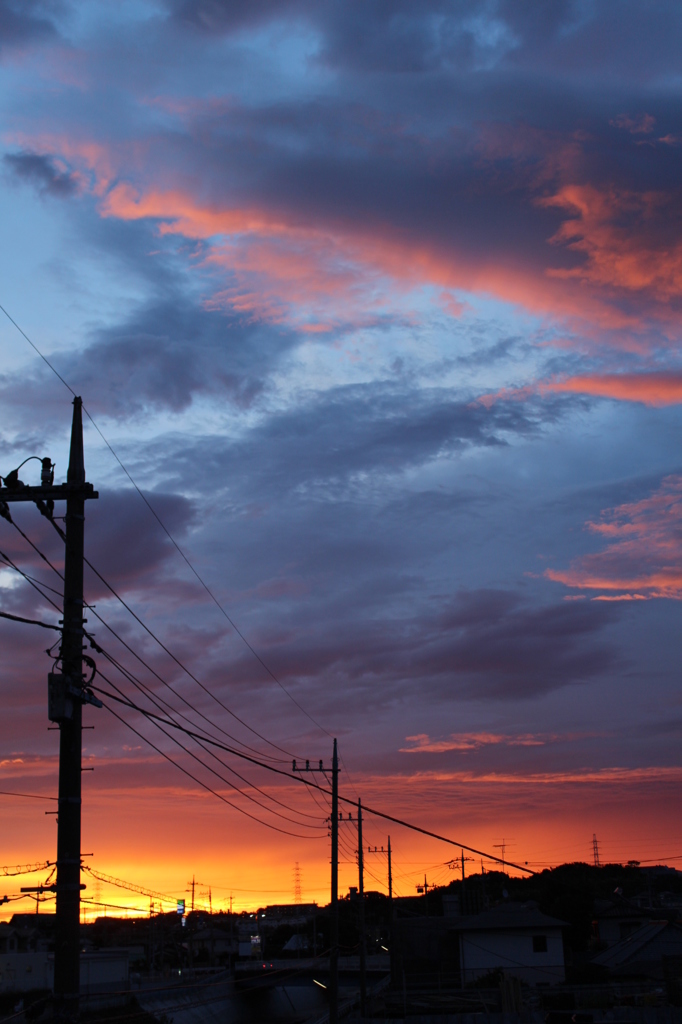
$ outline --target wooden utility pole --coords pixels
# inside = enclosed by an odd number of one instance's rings
[[[391,842],[390,840],[390,836],[388,836],[388,885],[391,914],[392,918],[392,901],[393,897],[392,876]]]
[[[358,834],[358,859],[359,881],[359,952],[360,974],[360,1012],[363,1019],[366,1015],[366,953],[365,928],[364,881],[364,867],[362,825],[362,810],[361,801],[359,797],[358,802],[357,822]]]
[[[53,480],[53,467],[49,458],[42,459],[41,486],[26,486],[18,479],[18,469],[7,476],[0,491],[0,502],[33,501],[43,515],[52,520],[55,500],[66,500],[65,531],[59,530],[65,541],[62,637],[60,654],[61,672],[53,671],[48,678],[48,715],[60,728],[56,900],[56,921],[54,975],[55,1016],[59,1020],[74,1020],[78,1013],[80,978],[80,890],[86,887],[80,883],[82,711],[83,703],[101,704],[85,686],[83,671],[84,607],[83,592],[84,526],[85,501],[99,496],[85,479],[81,397],[74,397],[69,461],[66,483],[55,487]]]
[[[339,943],[338,892],[338,829],[339,823],[338,800],[338,777],[339,771],[338,762],[337,741],[334,737],[331,773],[332,779],[332,803],[330,824],[331,842],[331,880],[330,925],[329,976],[329,1024],[338,1024],[338,965]],[[317,766],[306,759],[304,767],[297,764],[295,758],[292,763],[292,772],[319,772],[327,777],[329,772],[320,758]]]
[[[338,764],[337,741],[334,737],[333,748],[332,771],[331,849],[331,916],[329,994],[330,1003],[329,1018],[329,1024],[338,1024],[338,967],[339,943],[338,888],[338,786]]]

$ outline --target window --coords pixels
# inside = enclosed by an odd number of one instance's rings
[[[533,953],[543,953],[547,952],[547,939],[546,935],[533,935]]]

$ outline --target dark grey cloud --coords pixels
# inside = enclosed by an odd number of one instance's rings
[[[206,33],[230,33],[274,19],[306,19],[320,31],[323,42],[320,58],[333,65],[364,71],[410,74],[432,73],[444,68],[466,71],[506,67],[581,74],[646,80],[678,67],[677,40],[682,23],[679,5],[671,0],[652,5],[644,0],[608,0],[602,3],[563,0],[539,6],[531,0],[432,0],[416,5],[409,0],[375,0],[371,5],[358,0],[332,0],[323,4],[301,0],[167,0],[173,19]]]
[[[54,17],[63,9],[63,4],[52,0],[0,0],[0,51],[15,47],[20,47],[33,42],[56,36],[57,32]]]
[[[368,486],[383,474],[399,474],[408,469],[470,448],[507,445],[512,438],[537,436],[546,424],[557,421],[583,399],[565,398],[536,403],[496,402],[488,408],[448,388],[420,388],[379,381],[360,385],[339,386],[308,396],[284,411],[272,413],[240,439],[220,443],[214,438],[187,443],[173,438],[169,457],[163,456],[157,465],[163,474],[202,487],[208,480],[223,479],[231,482],[242,499],[280,495],[304,488],[322,488],[316,493],[337,498],[353,477],[364,474]]]
[[[298,688],[323,679],[332,697],[340,692],[374,708],[403,702],[417,689],[424,700],[449,701],[461,698],[487,700],[524,700],[607,675],[623,665],[623,658],[614,641],[605,635],[607,628],[618,621],[623,609],[592,602],[563,602],[538,606],[524,601],[517,592],[502,590],[460,591],[456,596],[442,601],[443,608],[415,615],[380,615],[375,607],[371,622],[350,613],[332,629],[299,631],[295,641],[285,645],[274,640],[266,649],[269,663],[275,665],[280,678]],[[236,673],[246,680],[259,675],[245,656]]]
[[[90,343],[79,351],[51,356],[54,365],[95,415],[103,413],[114,418],[125,418],[154,410],[183,411],[199,395],[209,395],[243,409],[248,408],[262,392],[279,360],[298,340],[294,333],[283,327],[250,321],[234,314],[208,310],[180,294],[175,297],[161,297],[134,311],[126,321],[94,332]],[[41,364],[36,364],[34,379],[23,375],[20,389],[12,377],[0,378],[0,390],[11,404],[25,408],[28,420],[33,420],[30,410],[38,400],[62,411],[64,394],[53,386],[52,374]],[[46,380],[52,385],[46,392]]]
[[[75,176],[68,172],[59,170],[51,157],[41,154],[29,152],[5,154],[3,159],[6,167],[14,177],[35,186],[41,193],[51,195],[58,198],[66,198],[75,194],[78,186]]]
[[[138,494],[132,489],[117,491],[99,488],[99,497],[86,503],[86,556],[100,573],[121,593],[141,586],[153,594],[155,574],[157,581],[163,575],[166,559],[177,556],[172,544]],[[62,584],[58,574],[50,572],[40,557],[11,525],[3,520],[0,532],[0,548],[20,569],[60,592]],[[59,571],[63,572],[63,541],[33,506],[13,503],[11,507],[11,516]],[[146,495],[157,513],[177,540],[183,540],[197,523],[197,511],[193,502],[183,495],[155,492]],[[44,607],[44,602],[28,583],[10,573],[7,578],[16,579],[17,587],[2,592],[4,609]],[[88,595],[91,600],[110,594],[89,569],[86,570]],[[59,604],[61,599],[48,590],[48,594]],[[57,506],[55,516],[64,512]]]
[[[94,341],[62,368],[75,385],[84,392],[93,408],[114,416],[123,416],[146,407],[179,411],[187,407],[196,394],[211,393],[243,407],[247,407],[262,390],[266,376],[281,349],[286,347],[285,332],[245,322],[236,317],[208,312],[189,302],[167,300],[154,304],[132,316],[128,323],[101,331]]]
[[[138,585],[148,587],[156,574],[162,574],[165,560],[178,557],[174,547],[138,494],[132,490],[115,491],[100,489],[100,498],[87,504],[87,536],[86,555],[95,566],[116,588],[129,589]],[[194,503],[181,494],[156,492],[145,494],[148,500],[173,536],[179,541],[184,539],[191,528],[197,524],[198,516]],[[89,586],[101,591],[101,585],[89,574]]]

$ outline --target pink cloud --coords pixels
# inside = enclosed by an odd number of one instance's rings
[[[539,385],[538,392],[569,392],[587,394],[627,401],[640,402],[646,405],[658,407],[682,403],[682,372],[674,371],[663,372],[608,374],[587,374]]]
[[[477,401],[488,409],[499,400],[524,401],[535,395],[545,395],[553,393],[569,393],[590,395],[624,401],[637,402],[654,407],[662,407],[682,403],[682,372],[672,370],[634,373],[619,373],[585,374],[530,384],[515,388],[502,388],[497,391],[480,396]]]
[[[359,325],[378,315],[404,308],[411,291],[427,286],[436,289],[437,300],[449,315],[460,316],[462,309],[452,292],[460,290],[493,296],[542,316],[549,315],[577,326],[585,342],[594,343],[600,331],[609,332],[613,345],[644,350],[649,342],[642,332],[654,319],[665,334],[680,323],[672,302],[682,291],[682,242],[668,230],[673,197],[663,192],[635,192],[575,183],[580,163],[580,142],[533,138],[523,146],[544,146],[543,158],[528,184],[536,193],[557,179],[565,181],[535,204],[561,211],[564,219],[548,243],[567,248],[582,257],[576,267],[549,268],[551,250],[531,252],[520,248],[513,259],[490,248],[474,254],[454,235],[447,241],[384,221],[336,216],[333,209],[313,216],[303,204],[295,207],[260,202],[245,206],[236,201],[207,199],[198,182],[169,179],[168,166],[155,170],[153,139],[118,144],[46,134],[16,136],[11,140],[37,152],[48,152],[70,163],[82,177],[83,187],[99,198],[100,215],[123,220],[153,219],[161,235],[176,235],[203,243],[200,265],[216,277],[206,302],[277,322],[292,322],[315,333],[349,321]],[[513,145],[505,136],[487,142],[488,149]],[[522,177],[524,152],[513,155],[512,160]]]
[[[603,600],[638,600],[656,598],[682,599],[682,476],[668,476],[649,498],[605,510],[598,521],[587,523],[589,531],[608,540],[602,551],[582,556],[566,570],[546,570],[544,576],[571,588],[592,591],[607,591],[594,599]]]
[[[513,735],[479,732],[471,733],[451,734],[448,738],[436,740],[432,739],[426,734],[418,734],[406,737],[406,741],[414,745],[408,747],[400,748],[400,753],[441,753],[451,751],[468,751],[477,750],[482,747],[499,745],[508,746],[523,746],[528,747],[543,746],[550,742],[571,738],[554,735],[536,734],[525,734]]]
[[[549,270],[551,277],[571,279],[616,292],[640,292],[664,304],[682,293],[682,243],[678,236],[671,238],[662,229],[672,208],[672,195],[658,191],[636,192],[614,189],[599,189],[594,186],[569,184],[562,187],[555,194],[538,201],[541,205],[557,207],[570,214],[550,240],[553,244],[561,244],[585,256],[585,261],[575,268]]]

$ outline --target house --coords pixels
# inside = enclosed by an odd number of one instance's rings
[[[542,986],[564,982],[565,976],[563,930],[567,923],[540,912],[535,903],[512,903],[508,902],[477,914],[436,917],[400,918],[394,922],[394,972],[396,979],[404,978],[407,985],[466,986],[487,977],[501,974],[532,986]],[[497,986],[497,978],[491,977],[492,984]]]
[[[625,939],[651,920],[658,920],[667,915],[658,910],[642,906],[623,898],[618,898],[613,900],[597,900],[594,907],[595,915],[592,925],[593,938],[598,946],[611,947]]]
[[[458,923],[461,976],[465,984],[469,984],[489,974],[499,971],[530,985],[541,986],[565,982],[565,969],[563,939],[563,929],[566,923],[541,912],[534,903],[505,903],[475,915],[459,918]]]
[[[682,959],[682,923],[665,919],[647,921],[620,941],[599,953],[592,959],[592,963],[607,969],[612,976],[623,977],[642,977],[664,979],[668,974],[670,964],[679,966]]]
[[[210,921],[206,926],[197,928],[190,936],[188,940],[195,962],[224,963],[229,962],[229,957],[237,954],[239,945],[238,939],[233,935],[231,931],[223,927],[213,925]]]
[[[54,970],[54,954],[47,951],[47,944],[38,929],[16,927],[3,922],[0,926],[0,993],[22,993],[39,990],[49,991],[53,988]],[[92,1008],[117,1004],[129,988],[128,950],[119,949],[81,952],[80,963],[80,990],[85,1004]]]

